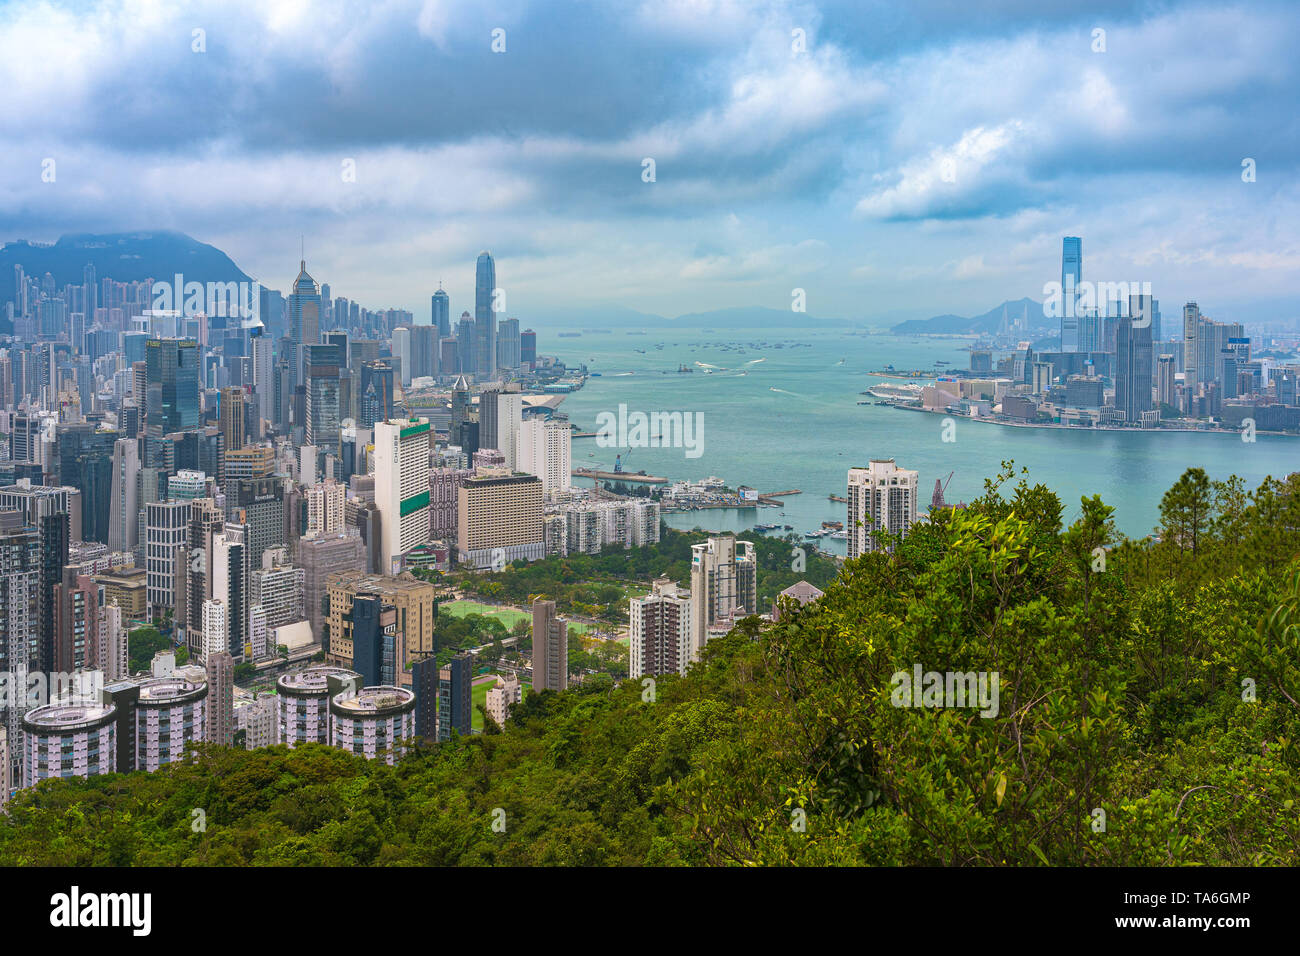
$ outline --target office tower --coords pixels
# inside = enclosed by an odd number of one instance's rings
[[[360,412],[359,425],[364,428],[373,428],[376,423],[390,420],[394,415],[395,384],[394,370],[389,362],[381,360],[363,364],[361,368],[360,381]]]
[[[367,759],[381,759],[390,765],[403,756],[415,734],[415,695],[411,691],[393,686],[364,687],[354,695],[338,694],[330,699],[331,738],[334,746]]]
[[[294,282],[292,292],[288,300],[288,314],[289,336],[292,341],[291,363],[294,384],[303,384],[305,380],[305,347],[320,342],[320,315],[321,299],[316,281],[305,271],[305,259],[300,264],[300,272]]]
[[[536,599],[532,605],[532,637],[533,689],[537,692],[548,690],[564,691],[567,687],[568,679],[567,661],[568,657],[568,624],[557,615],[555,601]]]
[[[437,338],[445,338],[451,336],[451,330],[449,304],[449,298],[446,292],[442,289],[440,284],[439,290],[433,294],[431,302],[431,327],[435,329]]]
[[[250,345],[253,361],[253,369],[252,376],[254,389],[253,402],[259,423],[251,438],[256,439],[263,435],[261,422],[273,423],[275,418],[274,405],[275,390],[274,383],[275,366],[272,346],[274,342],[266,329],[253,329]]]
[[[440,340],[439,347],[439,375],[464,374],[465,370],[462,366],[459,358],[458,343],[456,338],[448,337]]]
[[[1035,361],[1033,365],[1032,382],[1032,391],[1036,394],[1044,394],[1052,384],[1053,370],[1053,365],[1049,362]]]
[[[553,418],[549,419],[532,418],[523,422],[519,434],[519,455],[518,470],[541,478],[543,483],[543,495],[548,497],[557,492],[567,491],[571,486],[572,465],[571,452],[571,429],[568,419]]]
[[[344,505],[346,497],[346,490],[344,485],[332,478],[307,487],[305,495],[307,511],[307,534],[317,534],[341,531],[344,526]]]
[[[456,324],[454,333],[460,372],[467,375],[476,375],[475,319],[467,311],[462,313]]]
[[[630,600],[629,677],[635,679],[645,675],[684,674],[690,660],[692,639],[690,594],[665,578],[654,581],[651,594]]]
[[[531,368],[535,365],[537,357],[536,348],[536,334],[534,330],[529,329],[520,333],[520,353],[521,365]]]
[[[462,736],[467,736],[472,732],[471,715],[471,702],[473,674],[473,655],[466,652],[460,652],[451,658],[447,665],[439,669],[437,736],[438,741],[450,740],[453,731]]]
[[[514,706],[522,702],[522,686],[517,678],[513,676],[506,678],[498,677],[495,685],[487,691],[485,702],[485,710],[487,714],[499,726],[504,727],[507,720]]]
[[[435,326],[418,325],[411,329],[411,360],[408,374],[404,365],[404,384],[410,384],[411,379],[437,376],[440,372],[440,354],[438,330]]]
[[[374,427],[375,465],[375,502],[379,510],[381,522],[380,566],[384,571],[399,572],[401,555],[429,541],[429,473],[431,428],[427,419],[377,422]]]
[[[871,459],[868,468],[851,468],[848,474],[848,498],[846,529],[848,533],[848,558],[854,558],[866,553],[884,549],[884,544],[874,537],[874,532],[886,532],[893,535],[906,535],[917,516],[918,472],[898,468],[892,459]]]
[[[228,507],[232,516],[242,513],[242,522],[248,526],[248,559],[251,567],[260,567],[265,550],[284,544],[285,538],[285,487],[283,479],[274,477],[241,479],[227,483]]]
[[[234,741],[234,681],[233,676],[234,660],[226,651],[215,651],[206,657],[204,666],[208,685],[206,741],[210,743],[225,746],[232,746]]]
[[[226,483],[228,488],[233,482],[243,479],[270,478],[275,468],[275,452],[273,448],[263,445],[252,445],[237,449],[227,449],[224,453]]]
[[[139,684],[135,710],[135,759],[132,769],[154,771],[167,764],[182,759],[189,745],[203,740],[207,725],[207,701],[209,690],[207,682],[172,676],[147,679]]]
[[[1135,326],[1135,315],[1121,317],[1117,331],[1116,369],[1115,378],[1115,405],[1124,420],[1130,423],[1140,423],[1142,413],[1152,409],[1153,363],[1152,331],[1150,325]]]
[[[480,568],[492,567],[517,560],[531,561],[545,557],[542,480],[532,475],[478,476],[465,479],[458,489],[457,524],[458,561]]]
[[[478,448],[499,450],[504,457],[506,467],[513,471],[517,469],[519,432],[522,424],[522,393],[516,390],[507,390],[500,388],[489,388],[480,392]]]
[[[136,439],[125,438],[115,441],[112,464],[111,508],[107,546],[113,551],[134,551],[138,545],[139,516],[141,509],[139,497],[139,474],[140,470],[139,443]]]
[[[329,580],[341,572],[363,570],[366,565],[364,544],[357,532],[350,530],[334,533],[323,533],[303,538],[298,544],[296,562],[304,571],[304,607],[314,637],[326,650],[328,644],[327,619],[324,607]]]
[[[47,671],[55,669],[55,605],[57,588],[63,578],[63,569],[68,563],[69,547],[74,535],[69,520],[69,510],[79,512],[78,496],[71,488],[34,485],[22,478],[16,485],[0,488],[0,512],[11,511],[19,513],[18,523],[34,528],[38,545],[37,620],[38,641],[32,646],[28,663],[32,671]]]
[[[304,347],[304,358],[306,374],[305,435],[306,443],[336,453],[340,438],[341,410],[340,401],[340,374],[341,356],[338,346],[331,344],[313,344]]]
[[[1196,364],[1197,360],[1197,336],[1201,319],[1200,309],[1195,301],[1186,303],[1183,309],[1184,383],[1188,390],[1193,393],[1199,380]]]
[[[199,428],[199,392],[201,351],[196,340],[174,339],[151,339],[146,342],[146,436],[160,440],[165,435]]]
[[[1157,360],[1156,385],[1158,402],[1162,405],[1177,407],[1176,382],[1176,355],[1161,354]]]
[[[116,771],[117,742],[116,737],[117,711],[112,704],[85,701],[72,703],[50,703],[31,710],[21,719],[22,747],[22,781],[24,788],[34,787],[44,780],[77,777],[85,778]]]
[[[241,387],[228,387],[220,390],[219,417],[224,450],[239,449],[245,447],[246,443],[245,425],[246,421],[245,394]]]
[[[381,595],[372,593],[358,593],[353,597],[350,607],[341,617],[344,640],[352,642],[352,669],[360,675],[362,686],[396,685],[402,674],[405,654],[398,629],[396,606],[385,603]]]
[[[1062,254],[1061,285],[1063,298],[1061,311],[1060,330],[1062,352],[1076,352],[1080,350],[1079,329],[1079,303],[1077,291],[1082,280],[1082,239],[1077,237],[1065,237],[1063,241]]]
[[[440,669],[434,656],[430,655],[411,661],[411,687],[416,697],[415,724],[415,735],[427,741],[437,741]]]
[[[93,321],[99,302],[99,291],[97,283],[96,270],[92,263],[87,263],[83,269],[83,281],[84,311],[86,316]]]
[[[329,700],[337,691],[332,691],[330,682],[357,690],[361,688],[360,676],[349,669],[317,665],[302,671],[283,675],[277,679],[277,694],[279,706],[279,738],[291,749],[305,743],[327,744],[331,742]]]
[[[385,605],[390,605],[396,609],[397,633],[401,635],[402,642],[399,672],[404,670],[409,661],[432,654],[434,650],[434,630],[439,592],[434,585],[408,576],[396,577],[367,573],[354,567],[347,571],[335,574],[327,585],[329,620],[329,633],[327,650],[329,662],[342,666],[350,666],[354,658],[351,613],[354,601],[358,595],[378,596]]]
[[[57,424],[55,431],[56,442],[54,450],[57,457],[58,484],[74,488],[81,492],[80,507],[71,517],[73,521],[72,532],[76,539],[107,542],[112,490],[114,445],[122,435],[119,431],[95,427],[92,423]]]
[[[185,566],[178,567],[178,550],[181,562],[188,553],[187,544],[192,503],[188,500],[148,502],[146,506],[146,541],[145,550],[150,616],[160,616],[164,610],[174,609],[177,604],[177,585],[184,580]]]
[[[476,264],[476,280],[474,328],[474,370],[482,382],[494,377],[497,339],[494,293],[497,287],[494,257],[485,250],[479,254]]]
[[[172,500],[190,500],[207,496],[207,476],[204,472],[191,469],[182,469],[167,478],[167,499]]]
[[[690,625],[692,629],[691,660],[697,660],[708,641],[710,626],[745,615],[757,613],[756,556],[752,542],[736,540],[733,535],[709,536],[708,542],[692,545]]]
[[[40,628],[40,541],[35,528],[24,523],[21,517],[13,511],[0,511],[0,673],[8,674],[13,686],[27,688],[28,673],[42,670],[39,663]],[[10,748],[8,758],[10,779],[21,779],[21,755],[23,751],[22,705],[12,694],[0,694],[0,725],[6,729]]]
[[[521,364],[521,336],[518,318],[507,318],[502,321],[498,328],[497,363],[498,367],[509,370],[518,370]]]
[[[412,380],[414,357],[413,351],[414,345],[414,339],[412,329],[405,327],[400,327],[393,330],[391,338],[391,350],[397,373],[403,386],[409,386]],[[366,389],[363,383],[362,391],[363,395]]]

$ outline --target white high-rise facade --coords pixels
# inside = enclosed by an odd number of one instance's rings
[[[374,455],[375,501],[380,513],[381,539],[379,572],[395,574],[400,565],[400,556],[430,540],[430,445],[433,431],[427,418],[376,422],[374,429]]]
[[[340,531],[344,529],[346,489],[344,485],[332,479],[328,479],[309,487],[306,492],[307,511],[308,515],[307,534],[318,534]]]
[[[882,544],[873,538],[874,532],[882,531],[897,535],[906,535],[917,516],[918,471],[899,469],[893,459],[872,459],[867,468],[850,468],[848,474],[848,497],[846,529],[848,533],[848,558],[854,558],[871,551],[882,550]]]
[[[690,594],[680,589],[667,578],[654,581],[652,594],[630,600],[629,677],[635,679],[645,675],[684,674],[690,660],[692,635]]]
[[[229,651],[228,617],[227,606],[219,597],[203,602],[203,633],[202,656],[204,661],[209,660],[211,655]]]
[[[571,486],[572,463],[571,450],[571,430],[569,422],[564,419],[546,419],[534,418],[523,422],[519,430],[517,470],[542,478],[544,498],[558,492],[567,491]]]

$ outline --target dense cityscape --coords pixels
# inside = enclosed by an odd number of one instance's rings
[[[14,0],[1,4],[0,311],[0,864],[11,877],[15,927],[183,942],[229,901],[210,938],[222,945],[385,943],[421,917],[412,869],[556,867],[556,880],[528,880],[531,914],[602,900],[603,869],[672,868],[712,897],[745,872],[770,894],[850,914],[864,891],[911,946],[941,913],[943,933],[1004,924],[1044,939],[1179,928],[1220,938],[1285,920],[1278,877],[1300,862],[1300,565],[1300,131],[1294,122],[1300,18],[1286,0],[951,5],[945,0],[638,0],[637,4],[196,0]],[[854,868],[854,888],[808,893],[809,869]]]

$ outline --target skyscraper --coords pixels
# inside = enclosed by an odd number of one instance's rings
[[[497,287],[494,259],[486,249],[479,254],[476,264],[476,282],[474,328],[474,372],[483,381],[489,380],[494,376],[497,345],[497,337],[494,293]]]
[[[1141,413],[1152,410],[1153,358],[1152,328],[1150,324],[1134,324],[1142,319],[1140,314],[1121,317],[1117,328],[1115,387],[1115,406],[1123,415],[1124,420],[1130,423],[1140,423]]]
[[[341,412],[340,401],[340,375],[341,357],[338,345],[316,343],[304,346],[304,359],[307,378],[306,399],[306,443],[329,452],[337,456],[340,437]]]
[[[871,459],[868,468],[851,468],[848,473],[848,499],[846,529],[848,533],[848,558],[854,558],[871,551],[881,550],[884,546],[872,533],[881,531],[896,535],[905,535],[915,521],[917,513],[918,472],[898,468],[892,459]]]
[[[39,630],[40,541],[34,528],[24,523],[18,513],[0,510],[0,672],[9,675],[12,687],[26,688],[29,672],[41,670],[38,660]],[[21,722],[24,708],[13,693],[0,694],[0,725],[7,729],[9,771],[11,780],[21,779],[21,764],[23,733]]]
[[[1184,382],[1189,395],[1195,394],[1196,386],[1199,379],[1196,366],[1197,358],[1197,337],[1201,316],[1198,304],[1193,301],[1185,304],[1183,311]]]
[[[319,328],[321,301],[317,283],[305,270],[305,259],[300,264],[300,272],[293,284],[293,290],[288,300],[289,336],[293,344],[294,354],[293,358],[294,382],[299,385],[304,382],[305,366],[303,350],[306,345],[316,344],[320,341]]]
[[[436,335],[441,338],[450,336],[451,332],[449,309],[449,298],[446,292],[442,289],[440,284],[439,290],[433,294],[431,302],[431,325],[436,331]]]
[[[197,341],[190,339],[150,339],[146,344],[146,435],[150,438],[159,439],[174,432],[193,430],[199,427],[199,392],[201,353]]]
[[[532,603],[532,621],[533,687],[536,692],[549,689],[559,691],[567,690],[568,624],[557,615],[555,601],[538,599]]]
[[[522,423],[519,433],[517,470],[540,477],[543,483],[543,496],[549,496],[557,492],[567,491],[571,486],[572,464],[571,448],[572,434],[569,421],[563,418],[531,418]]]
[[[381,516],[380,571],[396,574],[400,568],[400,556],[429,540],[430,521],[429,514],[429,451],[433,433],[427,418],[375,423],[374,429],[375,465],[375,501]]]
[[[497,360],[497,367],[508,370],[518,370],[521,364],[521,336],[518,318],[507,318],[500,323],[498,329]]]
[[[437,736],[438,741],[450,740],[452,731],[462,736],[468,736],[472,729],[472,708],[473,655],[466,652],[461,652],[452,657],[446,666],[439,669]]]
[[[1061,313],[1061,352],[1076,352],[1080,350],[1079,327],[1079,308],[1077,290],[1082,280],[1082,240],[1078,237],[1064,237],[1063,242],[1061,277],[1061,286],[1063,299]]]
[[[228,451],[242,449],[246,444],[245,425],[246,421],[245,402],[246,396],[242,387],[227,387],[220,390],[219,414],[224,449]]]

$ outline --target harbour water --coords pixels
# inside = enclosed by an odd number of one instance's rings
[[[1300,469],[1300,438],[1260,435],[1250,444],[1234,434],[1115,430],[1018,428],[957,419],[953,442],[943,442],[943,416],[874,405],[861,391],[887,380],[869,373],[891,364],[899,369],[967,367],[962,339],[901,337],[838,329],[689,330],[668,328],[640,335],[617,329],[546,341],[553,333],[543,333],[542,350],[601,374],[564,400],[561,408],[582,431],[595,431],[597,414],[627,404],[629,411],[703,413],[702,455],[691,459],[682,448],[603,448],[592,438],[573,440],[573,466],[612,469],[620,452],[627,470],[680,479],[723,478],[731,488],[743,483],[764,492],[798,488],[783,509],[705,510],[666,516],[671,527],[743,531],[757,523],[791,525],[802,535],[829,520],[845,520],[846,506],[827,497],[845,495],[847,470],[875,458],[896,458],[899,466],[920,471],[920,508],[928,508],[935,481],[949,479],[945,498],[951,503],[976,497],[1006,458],[1029,469],[1029,480],[1049,485],[1063,500],[1067,522],[1078,515],[1080,497],[1097,493],[1116,510],[1116,522],[1122,533],[1140,538],[1157,525],[1160,497],[1188,467],[1200,466],[1215,480],[1237,473],[1253,488],[1267,475],[1279,477]],[[821,537],[817,546],[843,554],[844,542]]]

